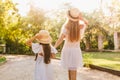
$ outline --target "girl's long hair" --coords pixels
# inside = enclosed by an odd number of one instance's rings
[[[79,41],[80,39],[80,28],[79,21],[75,21],[67,20],[67,22],[65,26],[67,30],[68,34],[68,37],[69,41],[74,42],[75,41]]]
[[[51,53],[51,49],[50,44],[41,44],[43,48],[44,56],[44,63],[49,64],[50,62]]]

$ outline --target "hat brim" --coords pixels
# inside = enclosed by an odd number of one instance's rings
[[[52,42],[52,38],[49,36],[48,38],[44,38],[37,41],[40,43],[47,44],[50,44]]]
[[[69,19],[73,21],[79,21],[80,20],[79,17],[75,18],[73,18],[70,14],[68,10],[67,15],[68,19]]]

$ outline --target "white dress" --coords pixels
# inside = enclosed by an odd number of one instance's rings
[[[52,68],[53,68],[51,64],[52,63],[46,64],[44,62],[44,57],[39,55],[38,56],[36,61],[35,70],[35,80],[54,80],[53,77],[53,72]],[[32,51],[36,54],[37,53],[41,53],[42,52],[43,53],[42,45],[41,45],[38,43],[32,43]],[[52,45],[51,47],[51,52],[56,54],[57,52],[57,51]]]
[[[65,41],[62,49],[61,56],[61,64],[63,67],[64,68],[68,70],[76,70],[78,68],[82,68],[83,67],[83,63],[82,54],[80,46],[80,41],[74,42],[70,42],[68,39],[67,31],[63,25],[63,27],[61,33],[62,34],[66,35],[65,36]],[[86,26],[84,26],[83,29],[80,30],[80,35],[82,39]]]

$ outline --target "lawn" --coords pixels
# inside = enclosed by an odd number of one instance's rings
[[[118,70],[120,71],[120,53],[108,52],[84,52],[83,56],[84,58],[84,63],[87,64],[92,64],[103,67],[111,69]]]
[[[83,60],[85,64],[92,64],[103,67],[111,69],[118,70],[120,71],[120,52],[117,53],[113,52],[83,52]],[[57,54],[57,58],[61,58],[59,57],[60,55],[61,54]]]
[[[0,56],[0,64],[5,62],[6,60],[6,58],[2,56]]]

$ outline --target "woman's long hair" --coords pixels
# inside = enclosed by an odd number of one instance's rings
[[[44,63],[49,64],[50,62],[51,53],[51,49],[50,44],[41,44],[43,48],[44,56]]]
[[[80,28],[79,21],[74,21],[68,20],[65,26],[67,30],[68,34],[68,37],[69,41],[74,42],[75,41],[79,41],[80,39]]]

